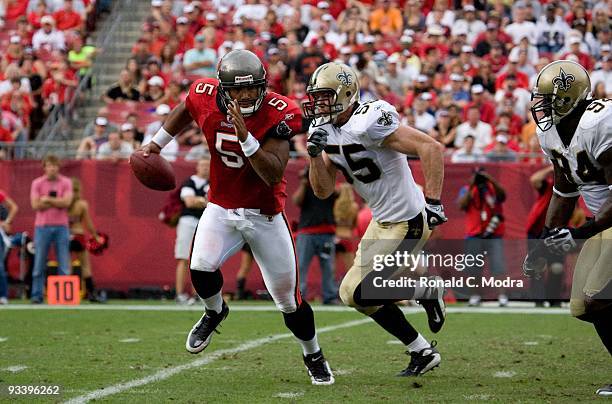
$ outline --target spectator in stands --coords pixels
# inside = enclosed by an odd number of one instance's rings
[[[124,68],[120,73],[118,82],[111,86],[103,97],[104,102],[109,103],[116,101],[136,101],[140,100],[140,92],[136,88],[130,73]]]
[[[45,103],[43,109],[47,112],[57,107],[62,108],[70,95],[78,85],[78,81],[73,71],[69,68],[68,63],[64,58],[58,62],[50,65],[50,77],[45,80],[42,87],[42,97]]]
[[[71,49],[68,54],[68,60],[72,69],[77,71],[77,75],[79,80],[85,77],[90,72],[93,61],[98,52],[95,46],[83,44],[84,38],[78,35],[73,38],[71,45]],[[91,88],[91,77],[87,87]]]
[[[164,86],[165,84],[163,79],[159,76],[152,76],[147,82],[148,87],[146,91],[142,97],[144,101],[151,102],[155,104],[161,103],[161,100],[164,96]]]
[[[569,40],[569,51],[561,55],[560,59],[568,59],[572,54],[578,58],[578,63],[580,63],[587,71],[591,71],[593,68],[593,62],[591,56],[585,52],[580,49],[582,41],[581,41],[580,37],[572,36]]]
[[[385,35],[400,36],[403,28],[403,19],[400,10],[392,4],[391,0],[378,0],[378,6],[370,12],[369,25],[371,32],[379,32]]]
[[[192,242],[198,222],[207,205],[208,201],[207,197],[209,186],[209,173],[210,161],[207,159],[202,159],[198,161],[195,174],[191,176],[183,182],[180,192],[180,198],[183,204],[183,208],[176,229],[175,258],[177,260],[176,273],[176,302],[180,304],[188,303],[190,297],[184,293],[185,280],[185,276],[188,272],[188,261],[190,257],[191,247]]]
[[[467,121],[461,124],[457,128],[457,133],[455,139],[454,145],[458,148],[462,146],[464,140],[467,135],[472,135],[475,140],[475,146],[480,149],[483,149],[492,142],[492,130],[491,125],[480,120],[480,112],[478,106],[470,106],[467,112]]]
[[[508,98],[512,99],[514,103],[514,111],[522,120],[526,120],[526,116],[529,112],[528,110],[531,100],[531,93],[525,89],[518,86],[516,75],[508,75],[502,87],[495,94],[495,100],[498,105],[505,99]]]
[[[35,51],[44,50],[48,52],[58,50],[63,51],[65,48],[65,37],[62,31],[55,29],[55,21],[52,16],[46,15],[41,18],[41,28],[34,33],[32,40],[32,46]]]
[[[9,243],[8,242],[8,236],[11,232],[11,225],[18,211],[18,205],[0,188],[0,305],[4,305],[8,304],[8,281],[7,270],[5,267],[5,258],[8,252]]]
[[[508,146],[509,139],[508,136],[508,127],[499,125],[496,129],[497,134],[494,142],[492,146],[485,154],[486,161],[491,162],[499,162],[504,161],[511,162],[516,161],[517,157],[515,152],[511,150]]]
[[[89,232],[90,237],[94,238],[98,243],[102,243],[103,239],[98,235],[89,212],[89,203],[81,196],[81,182],[76,178],[72,177],[73,197],[68,210],[71,237],[70,250],[75,253],[80,264],[81,273],[81,277],[85,283],[86,297],[90,302],[105,302],[105,294],[96,291],[92,275],[92,270],[90,256],[87,247],[88,238],[85,231]]]
[[[506,197],[505,191],[496,180],[481,168],[475,171],[470,184],[461,188],[458,199],[459,207],[466,212],[465,222],[466,226],[466,253],[476,255],[486,253],[490,275],[500,278],[506,273],[503,243],[502,239],[505,229],[503,214],[503,203]],[[470,306],[479,306],[482,298],[479,294],[472,292],[469,301]],[[502,289],[498,296],[498,302],[500,306],[507,306],[508,298]],[[465,272],[471,276],[482,276],[482,268],[467,268]]]
[[[570,30],[569,25],[565,22],[561,16],[556,14],[557,4],[551,3],[546,6],[544,15],[540,16],[537,22],[535,32],[536,42],[539,52],[556,53],[562,48],[565,41],[565,36]]]
[[[514,9],[513,22],[505,27],[504,31],[511,36],[514,44],[517,45],[525,34],[528,38],[530,43],[536,43],[536,25],[531,21],[527,20],[527,10],[525,4],[517,4],[517,7]]]
[[[456,36],[463,32],[466,34],[467,43],[472,44],[478,35],[486,30],[486,26],[484,22],[476,17],[476,10],[473,4],[467,4],[463,6],[463,18],[454,21],[451,32],[453,36]]]
[[[36,211],[34,244],[36,249],[35,259],[32,277],[33,281],[31,297],[32,303],[39,304],[43,302],[43,291],[48,252],[52,243],[54,244],[59,274],[67,276],[70,272],[69,241],[69,225],[68,210],[73,198],[72,183],[70,179],[60,174],[60,162],[57,157],[50,155],[43,159],[44,175],[35,179],[32,183],[30,192],[32,209]]]
[[[448,148],[454,147],[454,142],[456,134],[456,126],[451,121],[449,111],[445,109],[441,109],[436,112],[436,125],[429,131],[429,135],[444,145]]]
[[[432,96],[427,92],[421,94],[415,99],[414,104],[415,127],[420,130],[427,133],[434,127],[436,123],[435,119],[432,114],[428,110],[430,101],[432,100]]]
[[[36,4],[35,9],[29,11],[27,18],[28,21],[34,29],[38,30],[42,27],[42,23],[41,19],[45,16],[50,14],[48,10],[47,5],[45,0],[38,0],[33,4]]]
[[[463,108],[470,100],[470,93],[465,90],[465,81],[464,76],[460,74],[453,73],[449,75],[450,83],[450,88],[452,95],[452,99],[453,103]]]
[[[476,163],[484,161],[484,157],[481,150],[475,147],[475,138],[471,135],[467,135],[464,140],[462,147],[454,151],[451,157],[451,163]]]
[[[155,112],[158,118],[158,119],[147,126],[142,144],[145,145],[151,142],[154,135],[163,125],[171,111],[169,106],[165,104],[161,104],[156,107]],[[170,161],[175,161],[178,155],[179,149],[179,145],[175,137],[169,144],[165,146],[161,153],[163,157]]]
[[[592,98],[595,99],[603,99],[607,98],[606,93],[605,83],[601,81],[600,80],[597,84],[596,83],[592,92]]]
[[[83,20],[81,14],[75,11],[73,7],[73,0],[64,0],[62,8],[58,10],[53,14],[56,24],[58,30],[65,31],[71,29],[78,29],[82,28]]]
[[[133,124],[129,122],[126,122],[121,125],[120,130],[121,138],[123,141],[131,146],[134,151],[139,148],[141,144],[136,138],[137,137],[137,133],[136,129]]]
[[[128,159],[134,150],[132,145],[130,143],[123,141],[120,134],[116,132],[111,132],[108,136],[108,140],[100,145],[97,150],[96,158],[99,160],[106,160],[116,162],[123,160]]]
[[[17,63],[13,63],[8,66],[4,72],[5,79],[0,83],[0,96],[10,92],[17,91],[22,91],[28,93],[32,90],[30,84],[28,77],[22,77],[19,67]]]
[[[612,56],[604,56],[601,61],[601,66],[599,70],[594,71],[591,75],[591,80],[594,92],[598,84],[602,83],[603,89],[599,91],[600,94],[603,93],[604,97],[600,96],[596,98],[608,98],[612,97]]]
[[[333,211],[336,194],[322,200],[316,197],[309,182],[307,167],[300,174],[300,185],[292,196],[293,203],[300,208],[300,217],[298,226],[296,242],[299,267],[300,271],[300,289],[303,297],[307,297],[308,271],[313,257],[318,255],[322,279],[321,285],[324,304],[337,304],[338,291],[334,276],[335,270],[335,246],[334,239],[336,230]]]
[[[103,116],[98,116],[95,120],[95,124],[92,135],[83,138],[78,148],[76,158],[80,159],[95,158],[98,149],[103,143],[107,142],[108,138],[107,128],[109,123],[107,118]]]
[[[480,118],[482,121],[491,124],[495,119],[495,106],[492,102],[488,101],[488,95],[485,91],[484,87],[478,84],[474,84],[471,88],[471,101],[464,106],[464,117],[467,118],[468,110],[473,107],[477,107],[480,114]]]
[[[187,51],[184,56],[183,61],[183,66],[187,74],[191,74],[203,77],[215,77],[216,72],[215,68],[217,63],[217,56],[215,50],[206,47],[206,37],[202,34],[198,34],[195,39],[196,43],[196,47]]]

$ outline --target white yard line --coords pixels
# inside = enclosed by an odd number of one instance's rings
[[[214,351],[198,359],[188,363],[170,368],[166,368],[146,377],[125,382],[102,388],[74,398],[66,402],[66,404],[75,404],[86,403],[92,400],[98,399],[123,392],[133,388],[164,380],[184,371],[203,366],[211,363],[225,355],[229,355],[254,349],[266,344],[279,340],[294,337],[289,333],[277,334],[262,338],[249,341],[233,348]],[[373,321],[369,318],[365,318],[359,320],[351,321],[335,325],[320,328],[316,331],[319,334],[356,326],[364,324]]]
[[[27,369],[27,366],[21,365],[16,365],[14,366],[10,366],[3,369],[0,369],[6,371],[13,373],[17,373]]]
[[[176,312],[189,311],[202,312],[204,307],[194,306],[154,305],[125,305],[117,304],[95,305],[63,306],[35,305],[23,304],[13,304],[0,308],[0,312],[3,310],[53,310],[118,311],[149,311]],[[565,308],[539,308],[527,306],[521,302],[517,302],[516,307],[482,307],[448,306],[446,309],[447,313],[469,313],[492,314],[561,314],[565,315],[569,314],[569,309]],[[276,312],[279,310],[273,305],[232,305],[230,301],[231,312]],[[354,309],[344,306],[321,306],[316,305],[312,308],[316,312],[354,312]],[[417,313],[424,312],[421,307],[402,307],[402,311],[406,313]]]

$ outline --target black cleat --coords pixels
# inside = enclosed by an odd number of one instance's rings
[[[597,390],[596,393],[598,396],[607,397],[612,397],[612,384],[610,384],[602,387]]]
[[[319,350],[318,352],[304,356],[303,357],[304,362],[310,376],[313,385],[333,385],[335,380],[330,367],[323,355],[322,350]]]
[[[411,376],[418,376],[422,375],[436,367],[438,367],[441,361],[441,356],[435,347],[438,343],[436,341],[432,341],[430,347],[417,352],[405,352],[411,356],[411,360],[407,368],[396,375],[402,377]]]
[[[445,303],[443,299],[444,293],[444,289],[443,285],[438,287],[428,287],[425,292],[424,296],[417,301],[423,306],[427,314],[429,327],[432,332],[435,333],[439,332],[444,324],[446,315],[445,308]],[[436,280],[442,285],[442,278],[438,276],[430,277]]]
[[[227,316],[229,312],[229,308],[225,302],[223,302],[222,311],[218,314],[211,310],[206,310],[204,315],[200,319],[193,327],[188,336],[186,343],[186,350],[194,354],[201,352],[209,345],[213,335],[213,331],[219,333],[216,329],[219,325]]]

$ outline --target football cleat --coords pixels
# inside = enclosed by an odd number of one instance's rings
[[[304,363],[307,369],[313,385],[332,385],[335,381],[333,374],[329,365],[323,355],[322,350],[317,351],[319,352],[303,356]]]
[[[481,296],[479,295],[471,295],[468,302],[468,306],[472,307],[476,307],[481,305]]]
[[[425,290],[424,295],[418,302],[422,305],[426,312],[428,317],[428,322],[430,330],[434,333],[439,332],[445,321],[445,303],[443,299],[444,293],[444,287],[440,286],[441,287],[429,287]],[[442,284],[442,277],[436,276],[432,277]]]
[[[429,347],[417,352],[405,352],[411,356],[411,360],[407,368],[406,368],[396,375],[402,377],[413,376],[418,376],[422,375],[436,367],[438,367],[441,361],[441,356],[435,347],[438,343],[436,341],[432,341]]]
[[[608,397],[612,397],[612,384],[610,384],[602,387],[597,390],[596,393],[599,396]]]
[[[191,331],[189,332],[186,343],[186,350],[194,354],[201,352],[209,345],[212,338],[213,332],[219,333],[216,329],[219,325],[227,316],[229,312],[229,308],[224,301],[220,314],[207,309],[204,314],[200,319],[193,327]]]

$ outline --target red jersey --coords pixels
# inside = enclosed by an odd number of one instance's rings
[[[551,179],[547,178],[543,181],[542,185],[538,190],[538,197],[535,203],[532,207],[527,217],[526,224],[528,236],[539,237],[543,230],[545,225],[545,221],[549,204],[553,194],[553,183]]]
[[[203,78],[195,81],[191,86],[185,102],[185,106],[204,134],[211,154],[209,201],[227,209],[245,208],[252,209],[259,209],[263,214],[272,215],[283,211],[286,197],[286,180],[269,187],[255,171],[243,153],[233,126],[227,119],[227,114],[217,89],[218,79]],[[268,92],[263,101],[260,108],[255,114],[244,118],[248,130],[262,145],[268,137],[290,140],[291,136],[301,132],[302,115],[298,106],[288,98],[273,92]]]

